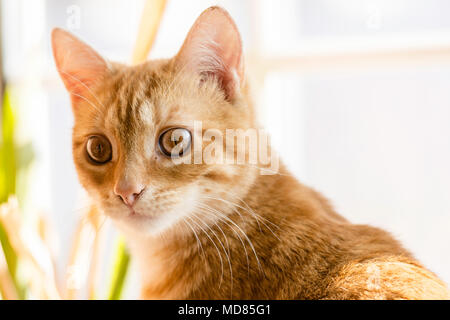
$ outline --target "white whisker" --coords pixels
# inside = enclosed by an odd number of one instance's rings
[[[185,217],[189,219],[193,222],[191,223],[193,223],[203,231],[208,238],[213,244],[215,248],[218,253],[221,265],[221,281],[220,279],[219,287],[220,287],[223,280],[224,272],[223,260],[221,255],[220,251],[215,243],[207,232],[196,222],[190,217],[188,216]]]
[[[202,251],[202,255],[206,262],[206,256],[201,242],[195,230],[189,222],[183,217],[182,221],[185,222],[192,231],[196,239],[199,252],[200,250]]]
[[[235,222],[225,215],[214,208],[210,207],[210,209],[215,211],[217,214],[225,216],[224,217],[224,218],[231,222],[243,235],[246,239],[250,246],[255,256],[259,267],[261,271],[263,271],[262,268],[260,261],[252,242],[247,235]],[[204,205],[206,205],[205,203]]]
[[[249,213],[257,219],[257,217],[261,217],[260,218],[265,220],[272,224],[278,228],[280,228],[266,219],[257,214],[253,211],[252,211],[232,202],[221,198],[217,198],[208,196],[203,196],[206,198],[221,201],[230,205],[231,205],[233,210],[238,214],[240,214],[236,208],[234,207],[237,207],[248,212]],[[267,228],[280,242],[281,240],[267,224],[263,221],[260,222]]]
[[[100,109],[88,99],[85,97],[79,94],[72,92],[69,93],[73,95],[81,98],[91,105],[92,107],[100,113],[102,113]]]
[[[235,233],[243,247],[246,255],[248,274],[250,271],[250,265],[248,253],[244,242],[239,234],[232,225],[231,225],[223,218],[227,218],[224,214],[213,210],[214,209],[204,204],[198,203],[197,206],[200,209],[205,210],[201,213],[209,214],[213,216],[213,217],[217,217],[218,214],[219,216],[219,221],[221,221],[231,228],[231,230]]]
[[[232,297],[233,279],[233,274],[232,270],[231,261],[228,253],[219,237],[217,235],[208,224],[202,221],[198,216],[194,214],[194,217],[198,218],[200,222],[204,224],[213,234],[217,239],[223,250],[228,261],[230,272],[230,283],[231,295]],[[226,240],[226,237],[222,230],[222,232]]]
[[[62,70],[60,70],[60,72],[68,76],[77,81],[88,90],[91,94],[103,108],[105,108],[101,101],[100,100],[88,86],[82,81],[78,78],[73,75],[66,72]]]

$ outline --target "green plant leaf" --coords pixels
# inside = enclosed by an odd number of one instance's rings
[[[5,202],[8,200],[9,196],[15,194],[16,188],[16,175],[17,171],[16,160],[15,132],[16,122],[14,110],[11,102],[10,91],[8,87],[5,88],[1,113],[1,129],[0,152],[0,204]],[[23,289],[20,285],[16,275],[18,258],[12,247],[5,229],[3,225],[0,222],[0,241],[8,267],[8,269],[15,284],[17,291],[19,294],[19,298],[23,299],[25,293]]]
[[[115,254],[115,259],[112,276],[110,288],[108,296],[108,300],[119,300],[121,297],[130,261],[130,256],[126,247],[124,239],[120,236],[116,245]]]
[[[4,93],[3,103],[1,115],[1,130],[2,134],[0,142],[0,203],[6,202],[9,196],[15,193],[16,189],[16,150],[14,141],[15,131],[15,126],[16,124],[14,111],[11,104],[10,94],[7,88]]]

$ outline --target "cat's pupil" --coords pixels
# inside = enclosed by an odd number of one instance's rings
[[[183,137],[181,136],[179,137],[172,137],[171,139],[173,143],[173,146],[175,146],[179,144],[179,143],[183,141]]]
[[[97,155],[101,155],[103,150],[103,148],[101,144],[102,143],[98,143],[96,147],[96,151]]]

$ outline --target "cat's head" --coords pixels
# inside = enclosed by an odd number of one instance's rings
[[[151,61],[135,66],[127,66],[107,61],[87,45],[63,30],[55,29],[52,34],[53,51],[58,71],[71,97],[75,123],[73,131],[73,156],[80,181],[92,199],[104,212],[129,230],[152,234],[159,233],[184,220],[193,224],[196,218],[193,214],[218,215],[210,206],[214,198],[223,201],[235,201],[246,193],[254,178],[255,172],[251,166],[228,164],[208,160],[204,150],[208,144],[203,141],[203,147],[198,148],[202,135],[209,129],[219,130],[225,135],[225,129],[245,129],[254,127],[253,112],[245,93],[243,56],[241,39],[235,24],[227,12],[220,8],[212,7],[202,13],[191,29],[181,49],[174,58],[167,60]],[[200,162],[193,160],[196,152],[203,156]],[[194,121],[202,127],[194,129]]]

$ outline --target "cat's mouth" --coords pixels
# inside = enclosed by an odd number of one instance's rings
[[[129,211],[128,217],[133,218],[151,218],[150,216],[142,214],[134,209],[135,208],[130,208]]]
[[[125,222],[128,221],[129,223],[138,224],[138,225],[151,222],[155,219],[155,217],[147,214],[144,214],[138,211],[134,210],[130,210],[128,214],[127,215],[123,215],[120,219]]]

